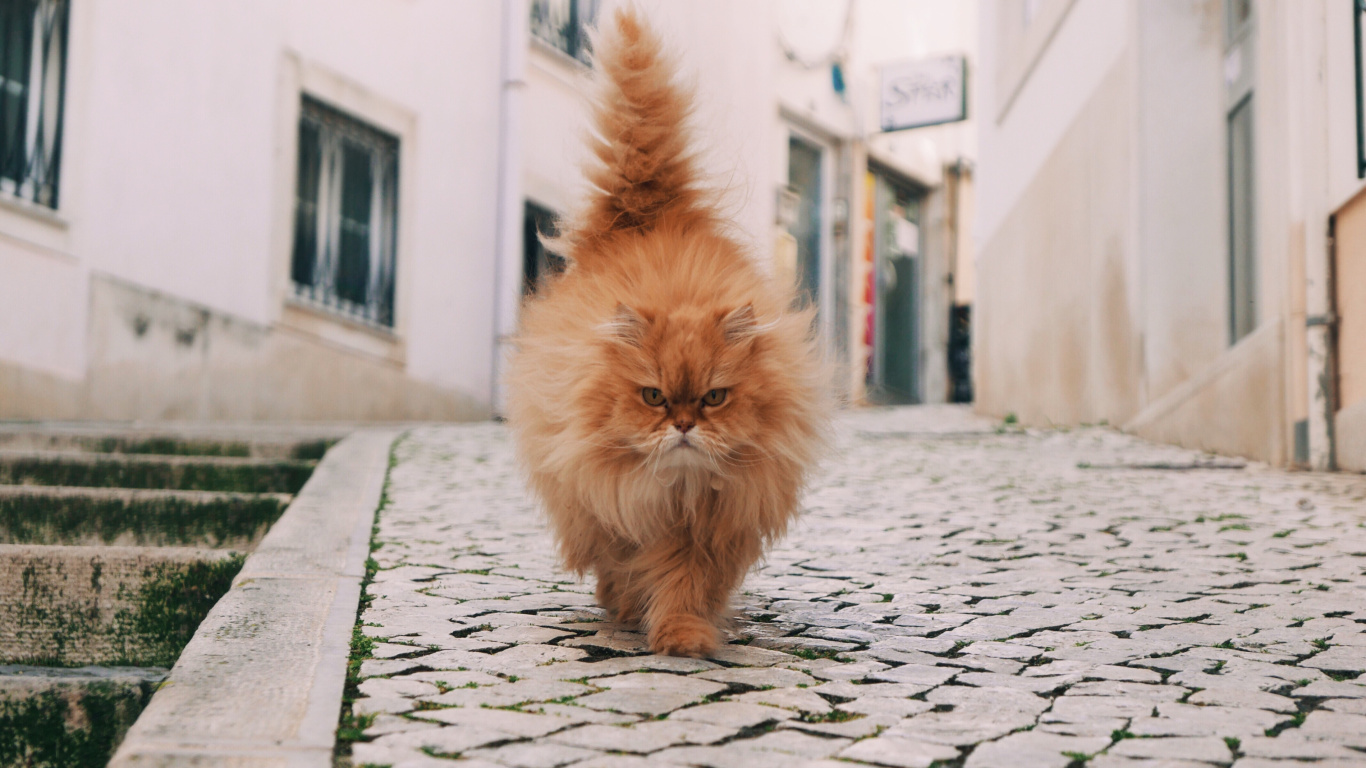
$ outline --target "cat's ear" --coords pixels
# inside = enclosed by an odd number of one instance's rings
[[[642,315],[630,307],[619,303],[611,319],[598,326],[598,330],[611,341],[638,347],[642,345],[648,323]]]
[[[746,304],[727,313],[720,321],[726,342],[733,343],[751,338],[759,331],[756,313],[752,305]]]

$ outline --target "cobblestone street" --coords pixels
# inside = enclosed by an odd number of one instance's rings
[[[354,706],[367,740],[353,744],[353,763],[401,766],[478,765],[602,768],[676,764],[736,768],[871,765],[985,768],[1176,766],[1366,766],[1366,621],[1366,477],[1283,472],[1143,442],[1101,427],[1062,431],[1025,431],[982,421],[955,407],[857,411],[840,418],[837,441],[806,501],[807,512],[737,596],[733,642],[710,661],[645,655],[642,635],[604,621],[587,584],[558,572],[551,540],[519,481],[505,428],[499,425],[421,427],[398,442],[374,555],[379,567],[362,620],[374,644]]]

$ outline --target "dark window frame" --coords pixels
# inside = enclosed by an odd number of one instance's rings
[[[1357,166],[1357,179],[1366,178],[1366,101],[1363,97],[1364,86],[1363,81],[1363,56],[1366,51],[1363,51],[1363,16],[1366,16],[1366,0],[1352,0],[1354,17],[1354,49],[1356,129]]]
[[[54,210],[58,208],[65,98],[70,4],[67,0],[6,0],[0,7],[0,192]]]
[[[392,332],[395,324],[395,290],[397,266],[400,139],[372,124],[305,94],[301,103],[294,208],[294,239],[291,256],[291,284],[295,301],[333,313],[375,329]]]
[[[558,235],[558,214],[549,208],[528,199],[524,203],[523,236],[523,295],[532,294],[548,280],[564,272],[568,264],[563,257],[549,251],[539,238],[543,235],[553,238]]]
[[[530,28],[532,37],[570,57],[588,66],[591,61],[591,43],[588,31],[596,22],[602,0],[530,0]]]
[[[1249,92],[1228,114],[1226,121],[1226,137],[1228,170],[1229,302],[1229,344],[1233,346],[1259,328],[1258,286],[1258,255],[1256,231],[1256,136],[1255,125],[1256,105],[1255,94]]]

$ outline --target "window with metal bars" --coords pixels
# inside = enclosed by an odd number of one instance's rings
[[[394,285],[397,235],[398,139],[307,96],[303,98],[299,130],[294,242],[291,274],[295,298],[372,326],[389,329],[394,325]]]
[[[1352,0],[1353,9],[1355,46],[1354,55],[1355,80],[1357,168],[1357,178],[1366,178],[1366,105],[1363,98],[1364,64],[1366,54],[1363,50],[1363,16],[1366,16],[1366,0]]]
[[[1,0],[0,5],[0,191],[51,208],[57,208],[62,132],[67,33],[69,6],[68,0]]]
[[[588,64],[591,51],[587,31],[595,24],[600,0],[531,0],[531,32],[534,37],[558,49],[571,57]]]

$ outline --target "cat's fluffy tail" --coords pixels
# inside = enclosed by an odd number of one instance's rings
[[[622,8],[597,37],[595,65],[600,86],[594,114],[596,133],[590,143],[597,160],[585,170],[593,189],[585,207],[575,219],[565,222],[559,245],[579,266],[587,266],[599,250],[591,245],[618,232],[649,229],[666,216],[684,217],[704,214],[694,160],[690,152],[687,122],[692,104],[692,93],[675,82],[674,63],[664,54],[660,40],[635,9]]]

